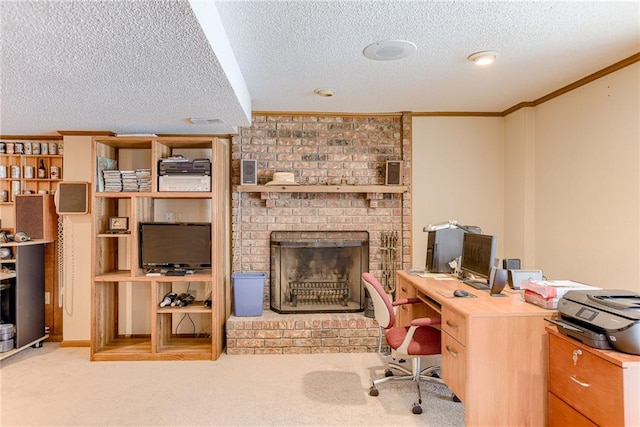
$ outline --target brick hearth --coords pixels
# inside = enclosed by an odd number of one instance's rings
[[[254,354],[302,354],[325,353],[357,353],[377,351],[379,331],[374,319],[366,317],[361,313],[345,313],[279,314],[266,309],[260,317],[241,317],[231,316],[226,323],[227,353],[235,355]]]

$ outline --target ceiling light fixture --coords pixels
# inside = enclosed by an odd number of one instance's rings
[[[417,48],[415,44],[411,42],[403,40],[382,40],[368,45],[363,51],[364,56],[370,59],[377,60],[398,60],[410,56],[415,52]]]
[[[322,97],[331,97],[335,95],[335,90],[331,88],[318,88],[314,90],[314,93]]]
[[[477,65],[482,66],[491,64],[495,61],[497,54],[495,51],[483,51],[477,52],[472,54],[468,56],[468,60],[472,61]]]

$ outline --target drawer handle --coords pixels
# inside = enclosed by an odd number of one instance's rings
[[[447,351],[455,357],[458,357],[458,352],[457,352],[454,350],[448,345],[446,345],[446,347]]]
[[[401,287],[401,289],[405,294],[407,291],[408,290],[404,287]]]
[[[578,378],[574,375],[570,375],[570,379],[575,382],[581,386],[586,388],[590,386],[590,384],[588,383],[583,382],[577,379]]]
[[[447,319],[446,324],[452,328],[457,330],[459,327],[459,326],[455,324],[448,320]]]

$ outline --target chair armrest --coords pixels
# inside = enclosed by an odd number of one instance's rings
[[[394,306],[398,306],[402,305],[411,304],[423,303],[423,301],[418,298],[403,298],[392,302],[393,307]]]
[[[441,319],[439,318],[416,318],[418,319],[413,319],[410,324],[411,326],[415,326],[419,327],[424,326],[431,326],[441,324]]]

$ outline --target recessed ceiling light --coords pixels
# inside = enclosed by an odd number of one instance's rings
[[[415,52],[417,48],[415,44],[411,42],[403,40],[382,40],[368,45],[363,51],[364,56],[370,59],[377,60],[398,60],[410,56]]]
[[[468,56],[468,60],[472,61],[477,65],[487,65],[491,64],[495,61],[497,54],[495,51],[483,51],[477,52],[472,54]]]
[[[318,88],[314,90],[314,93],[322,97],[331,97],[335,95],[335,90],[331,88]]]

